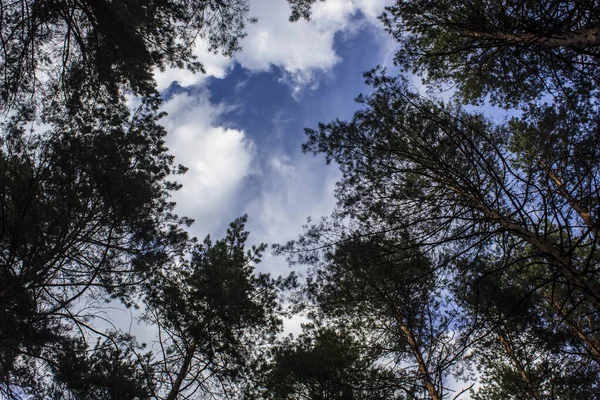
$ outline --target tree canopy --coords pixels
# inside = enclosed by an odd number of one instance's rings
[[[3,3],[0,9],[2,51],[0,57],[2,68],[1,110],[26,105],[33,99],[58,96],[64,101],[77,101],[82,89],[101,96],[117,97],[123,87],[136,94],[146,96],[156,92],[153,75],[154,69],[173,66],[202,72],[202,63],[193,55],[194,45],[200,39],[213,51],[229,55],[240,49],[239,41],[244,35],[245,24],[253,20],[248,15],[248,0],[202,1],[158,0],[154,1],[125,0],[116,2],[104,0],[66,1],[50,1],[17,0]]]
[[[291,255],[292,262],[311,265],[310,279],[303,290],[308,301],[317,299],[312,317],[321,323],[348,326],[347,309],[363,319],[375,311],[377,324],[385,320],[386,310],[374,308],[374,302],[390,294],[388,289],[361,298],[361,276],[370,281],[370,290],[400,283],[411,268],[403,263],[379,276],[382,257],[404,259],[408,251],[417,251],[430,259],[430,272],[420,276],[419,283],[438,282],[445,289],[435,297],[449,301],[438,310],[446,319],[435,320],[435,311],[418,320],[417,328],[429,333],[447,330],[449,357],[456,376],[468,378],[476,370],[478,389],[470,394],[475,398],[596,398],[599,374],[597,329],[600,307],[597,254],[599,221],[597,147],[599,122],[597,118],[598,5],[594,2],[551,1],[547,2],[507,1],[452,2],[448,1],[397,1],[380,16],[385,27],[398,43],[395,62],[402,72],[415,74],[429,90],[427,95],[416,91],[407,76],[391,76],[378,68],[365,75],[374,92],[357,98],[361,107],[350,121],[336,121],[308,130],[304,151],[324,154],[328,162],[338,165],[343,175],[336,188],[337,209],[328,222],[311,225],[299,239],[278,249]],[[449,377],[432,375],[445,363],[433,363],[420,371],[421,394],[433,399],[453,397],[444,385]],[[502,123],[489,118],[472,106],[491,104],[511,111]],[[314,1],[290,1],[293,11],[291,19],[308,18]],[[364,319],[354,327],[353,334],[381,338]],[[392,301],[395,306],[419,305],[419,296],[400,286],[407,299]],[[366,262],[355,258],[364,241],[376,243]],[[354,285],[341,300],[332,303],[325,301],[348,285]],[[452,99],[441,102],[434,94],[450,90]],[[394,341],[389,337],[380,348],[392,349]],[[393,239],[387,250],[373,251]],[[433,382],[435,390],[429,390],[428,377]],[[343,258],[341,266],[330,261]]]
[[[396,62],[407,70],[417,72],[426,82],[456,87],[465,101],[473,103],[487,97],[492,103],[505,107],[511,107],[536,100],[544,96],[598,96],[594,89],[600,76],[598,67],[600,39],[598,6],[595,1],[475,1],[444,2],[427,0],[397,1],[382,17],[387,29],[398,41],[400,48],[396,54]]]
[[[173,66],[202,72],[202,63],[194,57],[194,46],[199,39],[213,51],[229,55],[238,49],[248,18],[248,1],[37,1],[4,1],[0,6],[1,77],[0,92],[0,258],[0,389],[6,398],[37,397],[112,398],[115,388],[109,390],[99,382],[118,384],[109,377],[115,374],[128,374],[119,390],[119,398],[146,398],[155,393],[157,383],[149,378],[153,366],[137,345],[121,333],[98,330],[98,324],[106,319],[107,302],[117,302],[126,307],[148,307],[151,295],[142,288],[174,271],[194,246],[185,229],[192,221],[174,214],[170,194],[181,186],[172,180],[186,168],[175,164],[165,145],[166,130],[158,121],[164,116],[153,76],[155,70]],[[132,109],[125,96],[137,96],[139,105]],[[83,368],[69,375],[70,362]],[[89,345],[98,336],[104,339],[94,348]]]
[[[231,223],[225,238],[213,243],[209,237],[193,248],[190,261],[170,270],[168,275],[149,282],[147,290],[149,299],[146,319],[158,327],[160,335],[164,337],[160,342],[162,359],[156,360],[155,368],[157,372],[158,390],[168,394],[164,397],[169,400],[190,396],[196,392],[203,394],[211,393],[233,398],[243,392],[245,386],[250,386],[253,378],[252,367],[256,363],[259,349],[273,342],[281,329],[279,290],[289,283],[281,279],[274,280],[267,274],[255,274],[254,265],[260,262],[265,245],[253,246],[247,251],[245,246],[249,234],[244,229],[247,215]]]
[[[364,105],[349,122],[337,121],[307,131],[306,151],[323,152],[328,160],[339,165],[343,176],[337,187],[338,210],[333,217],[337,225],[382,244],[386,236],[410,234],[410,239],[386,253],[402,259],[405,249],[419,249],[434,256],[430,274],[423,273],[420,282],[442,276],[457,313],[453,318],[462,322],[448,327],[455,334],[449,342],[459,351],[450,359],[466,366],[474,362],[484,374],[478,396],[482,398],[508,398],[519,392],[525,398],[567,398],[577,392],[581,398],[595,398],[598,380],[597,329],[600,306],[597,275],[597,213],[596,158],[585,155],[594,153],[596,131],[578,135],[587,145],[576,143],[574,131],[569,132],[569,147],[565,148],[565,141],[551,146],[557,151],[539,151],[530,144],[532,140],[549,147],[553,135],[560,135],[565,120],[549,113],[542,121],[531,118],[526,130],[521,119],[498,125],[481,115],[465,111],[454,103],[445,103],[418,94],[403,78],[392,78],[374,70],[366,76],[376,91],[358,100]],[[307,232],[306,237],[282,250],[309,251],[316,237],[332,238],[327,227],[315,225]],[[338,288],[359,282],[357,265],[351,263],[349,268],[335,273]],[[403,281],[388,272],[377,278],[381,262],[368,267],[365,276],[385,286]],[[408,298],[392,304],[416,304],[418,296],[405,291]],[[429,323],[421,318],[421,330],[427,327],[444,328],[444,322]],[[329,268],[317,266],[315,280],[319,281]],[[344,253],[349,258],[357,249],[357,243],[352,242]],[[319,289],[321,296],[328,296],[332,289],[325,285]],[[442,394],[429,391],[430,399],[444,398]],[[404,274],[411,270],[406,266],[396,266]],[[574,176],[584,171],[587,178],[579,180]],[[309,257],[300,261],[318,265]],[[347,298],[342,304],[357,304]],[[340,243],[345,243],[347,236],[340,236]],[[363,322],[360,330],[370,329]],[[361,293],[356,287],[350,293]],[[384,312],[377,312],[380,321]]]

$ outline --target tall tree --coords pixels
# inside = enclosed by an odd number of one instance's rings
[[[174,216],[170,193],[180,186],[167,180],[186,169],[175,165],[164,144],[165,130],[158,122],[163,115],[153,76],[154,71],[169,66],[185,67],[198,72],[203,68],[192,52],[198,38],[206,41],[211,50],[230,54],[239,48],[239,39],[244,36],[244,25],[248,20],[248,1],[122,1],[90,0],[80,1],[22,0],[0,3],[0,113],[3,117],[0,134],[0,385],[8,397],[16,384],[25,395],[35,387],[20,384],[26,382],[49,386],[49,380],[37,380],[38,372],[58,367],[57,348],[98,335],[110,336],[97,330],[96,323],[107,301],[118,300],[130,307],[141,300],[143,283],[160,275],[185,252],[189,244],[184,228],[191,220]],[[131,111],[124,95],[139,95],[141,106]],[[73,346],[73,352],[81,351],[81,346]]]
[[[597,92],[591,88],[596,86],[600,77],[600,16],[597,2],[564,0],[544,1],[511,0],[507,1],[486,0],[476,1],[451,1],[413,0],[397,2],[387,10],[382,19],[388,30],[399,42],[400,48],[396,55],[396,62],[407,70],[419,73],[427,82],[457,87],[465,101],[476,102],[486,96],[494,103],[507,107],[534,100],[546,95],[562,96],[566,95],[597,96]]]
[[[399,399],[394,379],[393,375],[383,366],[378,366],[376,360],[355,337],[343,328],[338,327],[332,328],[304,325],[302,334],[297,338],[289,337],[276,345],[273,351],[273,359],[264,376],[264,389],[259,398],[276,399],[306,399],[323,400],[327,399],[356,400]]]
[[[105,301],[117,299],[131,306],[138,294],[137,285],[159,272],[171,258],[185,250],[188,238],[180,225],[191,222],[173,214],[168,192],[178,186],[165,180],[170,173],[178,173],[164,147],[165,129],[158,124],[158,99],[147,99],[133,116],[122,104],[80,111],[76,117],[67,113],[53,116],[54,128],[39,135],[26,132],[22,122],[8,121],[4,126],[6,134],[3,150],[0,154],[0,238],[1,254],[0,314],[1,382],[10,386],[16,365],[24,363],[24,358],[46,359],[45,351],[52,351],[53,342],[60,342],[74,334],[94,331],[94,320]],[[98,126],[87,126],[79,122],[86,119],[88,112],[106,122]]]
[[[391,231],[386,233],[358,229],[346,233],[341,222],[314,225],[297,243],[291,243],[279,251],[293,251],[300,256],[295,262],[309,263],[312,267],[306,290],[309,302],[316,307],[309,315],[321,324],[348,330],[358,337],[364,352],[390,376],[387,385],[400,398],[428,398],[440,400],[451,394],[446,385],[451,374],[459,369],[464,349],[453,337],[455,315],[443,290],[444,284],[443,269],[433,264],[406,232]],[[310,251],[315,248],[323,251]]]
[[[278,288],[290,282],[282,279],[273,280],[268,274],[255,274],[254,265],[260,261],[265,244],[245,250],[248,232],[243,229],[248,216],[244,216],[231,223],[225,238],[214,243],[207,237],[203,243],[195,247],[190,260],[160,278],[149,281],[147,288],[149,301],[145,319],[158,327],[160,354],[154,365],[157,374],[158,388],[161,398],[172,400],[191,397],[197,392],[203,395],[219,393],[228,397],[239,396],[246,385],[250,385],[253,373],[251,368],[261,350],[274,341],[281,328],[279,315]]]
[[[267,275],[254,273],[254,265],[259,262],[265,246],[261,245],[247,250],[245,246],[248,236],[244,226],[247,217],[243,216],[232,223],[226,237],[213,243],[209,238],[195,247],[189,259],[163,269],[141,284],[146,299],[145,320],[157,333],[157,340],[149,351],[133,337],[119,332],[109,332],[92,348],[86,339],[89,335],[74,336],[68,324],[57,325],[52,331],[46,325],[40,331],[43,336],[28,343],[10,370],[10,381],[3,382],[3,394],[8,398],[103,399],[165,399],[169,400],[215,396],[241,398],[255,386],[259,379],[257,366],[268,356],[268,347],[281,330],[279,290],[294,283],[294,277],[273,279]]]
[[[529,268],[535,268],[539,285],[534,288],[550,315],[545,323],[558,323],[557,328],[579,332],[571,337],[579,349],[588,348],[591,354],[597,341],[596,330],[600,309],[600,284],[595,273],[597,266],[598,181],[596,151],[597,135],[588,131],[581,135],[570,133],[564,141],[559,140],[569,127],[581,128],[580,124],[569,125],[568,118],[555,118],[553,112],[542,112],[528,124],[516,123],[495,125],[480,115],[466,113],[454,104],[445,104],[420,96],[402,80],[371,73],[367,78],[375,87],[374,94],[360,99],[364,106],[350,122],[335,121],[316,130],[307,130],[309,139],[304,150],[325,153],[328,160],[339,164],[343,174],[336,191],[339,217],[358,219],[370,235],[380,232],[409,232],[412,238],[424,250],[446,255],[450,275],[459,279],[457,264],[475,260],[482,254],[489,254],[501,261],[511,262],[500,243],[507,236],[515,245],[528,247]],[[560,350],[565,356],[569,345]],[[556,139],[546,141],[543,134]],[[537,153],[533,144],[544,151]],[[587,362],[586,354],[580,361]]]
[[[62,101],[75,101],[76,108],[81,89],[91,90],[98,96],[117,97],[122,86],[143,97],[155,92],[154,69],[169,66],[183,67],[202,72],[202,65],[193,54],[194,43],[199,39],[205,40],[210,50],[228,55],[240,48],[239,40],[243,37],[245,24],[251,20],[247,15],[249,7],[247,0],[183,1],[178,0],[156,1],[125,0],[121,1],[93,0],[60,1],[46,0],[20,0],[2,3],[0,7],[1,37],[0,64],[2,68],[0,98],[0,111],[58,94]]]
[[[465,313],[465,324],[478,340],[474,340],[470,358],[477,364],[480,377],[476,398],[487,399],[517,398],[530,399],[540,399],[596,398],[599,367],[597,356],[594,352],[597,337],[592,326],[585,326],[593,321],[586,318],[595,311],[587,305],[571,305],[572,299],[561,286],[548,281],[543,261],[529,256],[528,246],[518,245],[511,236],[506,236],[494,244],[501,256],[490,252],[483,253],[459,267],[461,279],[454,282],[455,298]]]
[[[567,284],[572,285],[596,306],[600,305],[600,291],[589,269],[595,258],[595,237],[593,229],[583,223],[580,215],[546,170],[533,163],[525,164],[509,150],[514,135],[506,127],[493,125],[480,115],[470,115],[453,106],[436,103],[410,91],[402,80],[370,75],[370,80],[378,88],[374,94],[362,100],[367,106],[356,114],[351,123],[337,121],[328,125],[321,125],[319,131],[307,130],[310,139],[304,149],[326,153],[328,159],[339,163],[344,176],[338,187],[337,193],[343,213],[367,220],[379,219],[409,226],[417,239],[430,246],[465,240],[473,244],[501,232],[508,232],[536,249],[563,278]],[[589,177],[585,182],[572,182],[587,195],[588,211],[594,220],[598,210],[595,186],[595,165],[586,164]],[[551,166],[560,161],[552,159],[545,162]]]

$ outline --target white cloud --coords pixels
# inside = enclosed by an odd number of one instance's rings
[[[392,5],[396,2],[393,0],[355,0],[354,2],[359,10],[360,10],[371,23],[377,24],[379,23],[377,19],[387,5],[388,6]]]
[[[266,172],[269,177],[270,184],[265,187],[263,193],[248,207],[261,223],[260,236],[270,243],[282,242],[296,237],[309,215],[316,218],[332,213],[335,201],[333,196],[334,186],[340,176],[336,167],[325,167],[323,159],[302,155],[301,162],[292,160],[284,156],[273,156]]]
[[[242,42],[243,50],[232,59],[207,51],[204,43],[199,41],[194,52],[205,67],[206,74],[194,74],[186,70],[170,68],[163,72],[157,70],[155,74],[159,90],[167,89],[175,80],[183,87],[200,85],[209,77],[224,78],[236,60],[242,67],[254,72],[267,72],[274,66],[283,70],[284,76],[283,82],[289,84],[296,93],[304,87],[316,87],[316,81],[341,61],[334,48],[334,37],[337,32],[357,32],[365,23],[380,26],[377,17],[392,0],[330,0],[315,3],[310,21],[301,20],[295,23],[289,23],[290,5],[284,0],[251,0],[250,17],[258,17],[258,23],[247,25],[247,36]],[[365,20],[357,21],[355,17],[359,12],[366,16]]]
[[[290,9],[288,4],[281,0],[256,0],[251,3],[251,15],[258,17],[259,23],[248,26],[248,35],[243,42],[243,51],[236,56],[237,61],[244,67],[254,71],[268,71],[273,65],[278,66],[288,72],[293,74],[314,69],[329,69],[339,61],[332,47],[334,33],[344,27],[346,19],[341,17],[329,18],[325,15],[321,18],[314,18],[311,22],[301,21],[294,23],[289,22]]]
[[[290,318],[283,319],[283,330],[281,336],[286,337],[291,334],[297,337],[303,332],[302,325],[310,322],[309,318],[303,315],[295,315]]]
[[[250,217],[247,229],[251,232],[250,240],[255,242],[265,242],[271,245],[277,243],[281,244],[297,238],[306,222],[306,218],[310,216],[317,220],[321,217],[330,215],[333,210],[335,202],[333,194],[335,183],[339,178],[339,172],[336,166],[326,166],[322,158],[299,154],[297,160],[283,154],[273,154],[268,160],[262,171],[261,179],[263,183],[260,194],[247,204],[246,211]],[[257,268],[262,272],[268,272],[275,276],[288,275],[291,271],[284,256],[275,256],[268,250]],[[302,331],[302,324],[310,321],[305,315],[295,315],[283,320],[284,324],[282,336],[293,334],[297,337]],[[305,275],[305,271],[301,265],[293,269],[301,275]]]
[[[251,239],[272,244],[278,243],[282,244],[297,237],[301,232],[308,216],[317,219],[331,214],[336,203],[333,195],[335,184],[339,178],[339,170],[334,166],[326,166],[323,158],[300,155],[298,161],[284,155],[272,155],[263,169],[261,176],[262,183],[261,192],[246,206],[246,211],[250,216],[248,229],[252,232]],[[286,275],[289,271],[284,257],[275,257],[270,254],[266,254],[260,267],[261,271]]]
[[[206,73],[193,73],[189,70],[173,68],[168,68],[164,71],[155,70],[155,76],[158,90],[161,91],[169,87],[173,82],[177,81],[180,86],[185,87],[193,86],[201,84],[209,77],[224,78],[234,62],[231,58],[208,51],[205,43],[200,40],[198,40],[195,46],[194,54],[198,57],[198,61],[202,63]]]
[[[315,3],[310,21],[301,20],[295,23],[289,23],[290,8],[287,2],[280,0],[253,0],[251,4],[251,15],[258,17],[259,23],[248,27],[248,35],[243,42],[244,50],[236,56],[236,60],[245,68],[254,71],[267,71],[274,65],[286,72],[286,82],[290,82],[293,90],[298,91],[300,87],[314,85],[314,81],[326,71],[334,67],[341,60],[334,50],[334,37],[337,32],[355,32],[364,24],[353,19],[359,11],[365,15],[367,23],[378,23],[375,17],[382,12],[385,5],[391,2],[387,0],[330,0]]]
[[[243,131],[217,126],[217,118],[227,109],[223,106],[215,106],[211,104],[205,92],[192,97],[187,94],[176,95],[163,106],[169,115],[163,122],[168,131],[167,144],[171,153],[176,156],[175,161],[189,168],[188,172],[177,179],[184,187],[174,195],[178,213],[196,219],[197,223],[192,226],[192,233],[202,239],[205,234],[219,230],[224,223],[225,215],[230,211],[238,190],[244,178],[250,175],[255,151],[253,142],[245,136]]]

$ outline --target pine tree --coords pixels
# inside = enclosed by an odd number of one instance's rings
[[[248,4],[246,0],[185,2],[181,1],[93,0],[78,1],[20,0],[0,4],[0,112],[3,118],[0,130],[0,388],[5,396],[50,389],[53,378],[48,368],[60,369],[57,348],[68,348],[65,343],[89,342],[91,336],[111,336],[96,329],[96,321],[104,316],[107,302],[116,301],[130,308],[144,303],[144,285],[160,276],[189,250],[190,243],[185,229],[192,221],[174,214],[170,194],[181,186],[169,180],[186,169],[175,165],[165,146],[166,131],[158,122],[164,116],[153,76],[155,71],[169,66],[184,67],[199,73],[203,67],[193,54],[196,38],[203,38],[212,50],[228,55],[237,50],[248,19]],[[140,106],[130,110],[126,95],[138,96]],[[116,346],[97,357],[118,353],[118,343],[108,341]],[[74,344],[71,359],[76,359],[83,347]]]
[[[564,115],[557,118],[546,108],[527,124],[520,121],[497,125],[480,115],[466,112],[454,103],[446,104],[417,94],[401,78],[392,78],[373,72],[367,78],[376,88],[371,95],[358,99],[364,105],[350,122],[336,121],[307,132],[308,140],[304,150],[324,153],[329,161],[336,161],[344,174],[337,188],[338,208],[336,218],[359,221],[364,236],[389,235],[393,232],[407,232],[421,251],[440,254],[437,269],[443,269],[450,282],[461,282],[472,270],[461,265],[477,266],[482,258],[489,265],[491,277],[497,271],[513,274],[513,248],[526,248],[523,277],[518,282],[528,288],[514,293],[505,292],[498,277],[484,293],[498,290],[498,302],[535,300],[529,315],[543,315],[540,324],[547,327],[542,333],[533,326],[510,325],[511,308],[500,314],[483,315],[495,329],[488,328],[503,344],[484,348],[509,360],[510,368],[534,397],[534,392],[565,396],[569,393],[588,393],[597,383],[595,351],[597,344],[596,328],[600,310],[599,283],[595,274],[597,263],[597,218],[598,212],[596,152],[596,135],[577,124],[569,125]],[[556,380],[553,389],[535,387],[524,362],[517,355],[517,347],[533,355],[537,349],[546,373],[554,366],[564,366],[564,370],[543,376],[550,381],[560,375],[571,379]],[[463,327],[463,346],[479,341],[476,323]],[[475,294],[476,279],[460,291]],[[485,297],[474,297],[469,304],[485,303]],[[583,129],[584,134],[579,135],[566,127]],[[499,375],[494,375],[493,384],[500,384]],[[591,365],[590,369],[578,368],[578,364]],[[577,357],[570,353],[576,347]],[[568,339],[558,339],[567,333]]]
[[[245,244],[249,234],[244,229],[247,215],[230,224],[226,237],[213,243],[209,237],[194,248],[189,261],[167,271],[165,275],[150,281],[146,289],[148,298],[146,320],[159,328],[160,357],[153,364],[157,374],[158,390],[166,400],[174,400],[194,393],[220,395],[230,398],[241,395],[245,387],[252,384],[253,366],[262,350],[275,340],[275,335],[281,331],[280,308],[278,289],[290,282],[282,279],[273,279],[267,274],[255,274],[254,265],[260,261],[265,245],[253,246],[246,251]]]

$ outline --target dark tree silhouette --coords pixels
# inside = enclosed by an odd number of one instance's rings
[[[0,128],[0,381],[2,394],[11,397],[51,390],[53,371],[65,370],[59,349],[73,348],[70,359],[76,359],[91,336],[104,336],[107,341],[86,363],[119,354],[120,340],[97,329],[97,322],[105,317],[106,302],[118,301],[129,307],[145,302],[144,285],[174,266],[191,245],[184,229],[192,220],[175,216],[169,195],[180,186],[169,180],[186,169],[175,165],[164,144],[166,130],[159,124],[161,100],[154,85],[153,71],[169,66],[184,67],[197,72],[203,69],[192,53],[196,40],[204,40],[212,50],[228,55],[239,49],[245,23],[249,22],[247,1],[191,1],[19,0],[0,3],[0,113],[3,119]],[[125,95],[138,96],[139,106],[131,110]]]
[[[316,225],[306,233],[298,243],[292,243],[278,250],[285,252],[293,251],[299,255],[292,261],[313,266],[304,292],[312,311],[308,314],[320,324],[354,333],[360,349],[371,363],[371,368],[377,368],[386,378],[381,384],[391,398],[428,398],[440,400],[447,394],[447,379],[456,367],[463,349],[454,339],[454,311],[446,304],[447,298],[442,289],[445,279],[435,271],[430,259],[419,250],[418,244],[412,242],[408,233],[392,231],[388,233],[365,231],[356,227],[350,231],[339,223]]]
[[[336,121],[307,132],[306,151],[321,152],[340,166],[343,176],[336,189],[338,208],[334,216],[337,221],[356,221],[365,237],[402,232],[410,234],[412,246],[439,256],[434,270],[444,270],[450,282],[462,283],[465,276],[474,276],[472,283],[457,291],[473,293],[479,279],[496,275],[495,285],[485,291],[498,290],[498,298],[476,297],[458,308],[466,310],[475,303],[475,317],[463,329],[461,346],[472,346],[492,333],[505,344],[494,348],[505,353],[530,396],[544,392],[567,398],[571,392],[594,398],[593,389],[597,384],[597,330],[600,307],[600,283],[596,275],[598,238],[597,132],[588,130],[578,117],[571,125],[568,111],[557,117],[555,108],[539,107],[526,124],[520,119],[498,126],[480,115],[465,112],[454,104],[445,104],[418,94],[402,79],[390,78],[375,71],[366,76],[376,90],[370,95],[358,99],[364,106],[350,122]],[[521,328],[511,324],[512,314],[521,302],[530,305],[527,316],[541,315],[542,320]],[[531,368],[543,365],[549,372],[552,365],[565,367],[543,377],[555,387],[534,386]],[[491,314],[479,313],[481,305],[509,300],[516,295],[512,305]],[[527,364],[518,357],[515,345],[531,353],[539,349],[538,364]],[[303,250],[310,250],[311,238],[329,235],[318,224],[298,242],[310,244]],[[516,287],[502,287],[503,274],[515,275]],[[487,330],[478,333],[481,318],[488,321]],[[369,267],[364,276],[376,276],[376,267]],[[514,250],[518,248],[526,249],[515,257]],[[497,374],[491,383],[500,383]],[[352,255],[354,246],[345,252]],[[536,329],[545,324],[546,331]]]
[[[159,393],[163,393],[165,399],[194,398],[194,393],[220,395],[230,398],[239,396],[245,387],[250,387],[254,373],[252,368],[261,349],[274,342],[276,334],[281,331],[279,288],[286,286],[294,280],[273,279],[267,274],[255,274],[254,265],[260,261],[266,245],[254,246],[247,250],[245,246],[249,233],[243,229],[248,216],[244,216],[230,224],[226,237],[213,243],[209,237],[192,251],[191,260],[171,269],[167,275],[149,281],[147,289],[149,300],[145,318],[159,329],[161,354],[154,363]]]
[[[372,357],[362,344],[347,331],[340,327],[332,328],[309,326],[304,326],[303,333],[296,339],[288,337],[274,348],[273,360],[265,376],[266,381],[265,389],[258,398],[277,399],[336,399],[343,400],[350,399],[363,400],[394,399],[398,398],[394,377],[384,367],[376,365],[376,358]]]
[[[0,97],[0,110],[28,104],[32,101],[57,96],[63,101],[71,101],[76,108],[82,90],[93,92],[93,97],[102,96],[117,97],[122,87],[144,96],[155,92],[153,69],[169,66],[183,67],[202,72],[201,60],[196,60],[193,51],[195,42],[201,39],[207,42],[210,50],[229,55],[240,48],[239,40],[243,37],[245,24],[251,20],[247,15],[249,6],[247,0],[184,1],[176,0],[141,1],[135,0],[112,1],[102,0],[20,0],[5,2],[0,6],[0,44],[0,63],[2,70]]]

